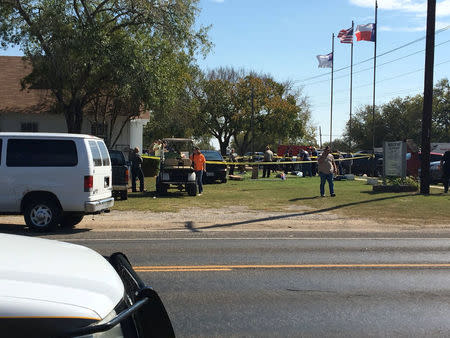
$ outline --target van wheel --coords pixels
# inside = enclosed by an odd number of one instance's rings
[[[221,181],[221,183],[226,183],[227,181],[227,179],[226,178],[222,178]]]
[[[121,190],[120,195],[121,200],[127,200],[128,198],[128,192],[126,191],[122,191]]]
[[[24,209],[24,218],[26,223],[31,230],[41,232],[54,230],[59,222],[61,215],[61,208],[54,201],[50,200],[46,200],[42,201],[32,201],[27,204]]]
[[[74,214],[67,214],[63,216],[60,223],[63,228],[68,228],[73,227],[81,222],[84,217],[84,215]]]
[[[197,194],[197,185],[195,183],[191,183],[186,185],[186,189],[188,193],[189,196],[196,196]]]

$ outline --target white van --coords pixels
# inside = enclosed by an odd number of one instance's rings
[[[90,135],[45,133],[0,133],[0,214],[23,214],[27,225],[33,230],[44,231],[51,230],[59,224],[63,226],[73,226],[79,223],[85,214],[92,214],[102,212],[113,206],[111,165],[108,151],[102,139]]]

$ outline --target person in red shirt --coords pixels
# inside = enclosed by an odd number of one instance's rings
[[[199,147],[194,147],[194,151],[190,158],[193,164],[194,169],[196,176],[196,182],[198,186],[198,190],[199,194],[197,195],[201,195],[203,191],[203,187],[202,178],[204,172],[206,172],[206,160],[203,154],[200,152]]]

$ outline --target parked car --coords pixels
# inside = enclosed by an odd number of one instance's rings
[[[358,175],[362,175],[366,174],[366,175],[370,176],[374,173],[374,176],[382,176],[383,172],[383,155],[380,153],[375,153],[375,158],[367,157],[367,155],[371,155],[373,153],[369,150],[370,151],[359,151],[353,154],[354,159],[352,161],[352,166],[351,170],[352,174]]]
[[[406,155],[407,163],[407,176],[419,176],[419,170],[421,166],[421,162],[422,156],[421,152],[417,153],[409,153],[409,151]],[[431,152],[430,155],[430,163],[433,162],[440,161],[444,154]]]
[[[251,153],[253,152],[248,152],[243,155],[243,160],[244,162],[249,161],[258,162],[262,162],[264,158],[264,152],[257,152]]]
[[[205,157],[206,161],[222,162],[224,163],[206,163],[206,174],[203,175],[203,183],[209,182],[220,181],[222,184],[227,182],[226,174],[227,176],[227,166],[222,156],[218,151],[214,150],[201,150],[201,152]]]
[[[93,136],[73,134],[39,133],[0,133],[0,214],[23,214],[27,225],[33,230],[42,231],[48,231],[59,225],[69,227],[74,226],[82,220],[85,214],[94,214],[109,210],[115,204],[111,194],[112,187],[110,158],[106,147],[102,139]]]
[[[440,161],[433,161],[435,162],[430,162],[430,175],[431,183],[437,184],[438,183],[442,183],[443,176],[443,172],[441,168]]]
[[[0,252],[2,259],[0,266],[0,330],[2,337],[174,337],[172,325],[164,306],[156,291],[146,286],[133,269],[125,255],[121,253],[115,253],[106,258],[86,247],[52,240],[23,236],[0,234]]]
[[[124,155],[121,151],[115,150],[109,150],[109,155],[111,160],[112,172],[112,196],[116,199],[120,197],[121,200],[127,200],[128,196],[128,191],[129,171],[126,160]]]

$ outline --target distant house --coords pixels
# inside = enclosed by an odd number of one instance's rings
[[[31,72],[31,65],[22,59],[22,57],[12,56],[0,56],[0,131],[5,132],[67,132],[66,120],[62,114],[55,114],[50,112],[50,103],[53,99],[48,90],[38,89],[28,89],[22,90],[20,81]],[[149,113],[144,113],[138,118],[133,119],[127,122],[114,148],[125,151],[136,146],[142,150],[143,136],[143,128],[149,120]],[[107,134],[106,130],[109,126],[100,125],[84,117],[82,128],[82,133],[94,135],[105,138]],[[113,131],[113,140],[117,136],[122,123],[119,121],[116,125]]]

